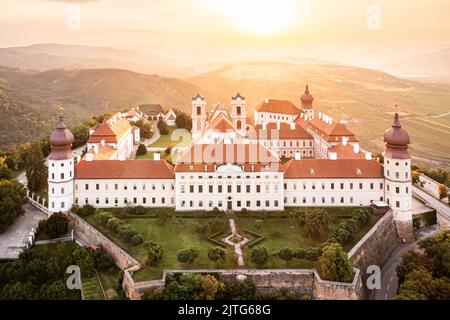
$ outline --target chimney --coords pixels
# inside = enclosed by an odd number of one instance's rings
[[[251,167],[251,171],[254,172],[254,165],[252,163]]]
[[[334,123],[333,122],[333,119],[331,117],[329,120],[330,124]]]
[[[96,154],[98,154],[98,146],[96,143],[93,147],[93,152]]]
[[[297,151],[299,152],[295,152],[295,160],[301,160],[301,152]]]
[[[347,138],[348,137],[343,137],[342,140],[342,145],[345,146],[346,146],[348,141]]]
[[[102,147],[105,147],[105,141],[103,138],[100,143]]]
[[[322,114],[320,111],[318,114],[318,118],[321,119],[322,119]]]
[[[280,122],[277,122],[277,130],[281,130],[280,129],[281,125],[280,127]]]
[[[265,104],[269,103],[269,99],[267,98],[265,98],[264,101]]]
[[[337,153],[335,152],[330,152],[329,155],[330,160],[337,160]]]
[[[291,122],[290,124],[290,128],[291,130],[295,130],[296,125],[295,122]]]
[[[368,160],[372,160],[372,154],[370,152],[366,152],[365,155],[365,159]]]
[[[360,150],[359,143],[356,143],[353,145],[354,153],[359,153]]]
[[[208,165],[204,165],[204,171],[207,172],[208,171],[207,166]]]
[[[161,159],[161,157],[160,153],[156,152],[153,154],[153,160],[158,161],[162,160]]]

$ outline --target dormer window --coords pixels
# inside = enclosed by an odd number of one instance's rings
[[[356,170],[357,175],[361,175],[362,174],[360,169],[358,167]]]

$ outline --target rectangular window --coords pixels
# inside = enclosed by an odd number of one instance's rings
[[[192,185],[189,186],[190,193],[194,193],[194,186]]]
[[[114,201],[115,205],[119,204],[118,203],[118,198],[116,197]]]
[[[209,186],[209,193],[213,193],[213,185],[209,185],[208,188]]]
[[[237,207],[241,207],[241,201],[237,201]]]
[[[208,204],[211,209],[213,206],[213,201],[209,201],[209,204]]]
[[[251,205],[251,202],[250,201],[246,201],[246,206],[248,209]]]
[[[125,190],[129,189],[127,188],[127,184],[124,184],[124,190]]]
[[[396,192],[397,194],[400,193],[400,188],[398,187],[396,187]]]
[[[353,203],[353,197],[350,197],[350,203],[354,204]]]
[[[114,190],[118,190],[118,184],[115,184],[114,188],[116,189]]]
[[[137,199],[135,196],[133,199],[133,203],[136,204],[137,204]]]
[[[248,193],[252,192],[249,190],[251,190],[251,186],[250,185],[246,185],[246,192]]]
[[[353,183],[350,183],[350,190],[354,189],[353,188]]]
[[[256,202],[256,206],[259,207],[261,206],[261,204],[260,200],[257,200]]]
[[[232,192],[232,186],[231,185],[227,185],[227,192],[230,193]]]
[[[198,186],[198,191],[199,193],[203,193],[203,186],[201,185]]]
[[[363,189],[363,183],[359,183],[359,189]]]
[[[199,207],[203,207],[203,201],[199,201]]]
[[[109,204],[109,199],[107,196],[105,199],[105,204]]]
[[[274,202],[274,206],[277,207],[279,206],[279,204],[278,200],[275,200]]]
[[[96,185],[96,190],[99,190],[100,188],[98,182]]]
[[[152,204],[155,204],[156,202],[156,198],[154,197],[152,197]]]
[[[218,193],[222,193],[222,185],[218,185]]]
[[[241,185],[237,185],[236,188],[237,193],[241,193]]]
[[[64,179],[64,173],[61,173],[61,179]]]
[[[331,188],[333,191],[334,187],[334,183],[331,183]]]
[[[396,207],[399,208],[400,206],[400,201],[396,201]]]
[[[89,190],[89,184],[85,184],[85,190]]]
[[[164,204],[165,204],[165,199],[163,196],[161,199],[161,203]]]
[[[344,189],[344,183],[340,183],[340,188],[341,190]]]
[[[65,206],[65,202],[61,202],[61,207],[63,210]]]
[[[146,197],[143,197],[143,204],[146,204]]]
[[[374,188],[374,184],[372,183],[370,183],[370,189],[373,190]]]
[[[96,204],[100,204],[98,203],[100,202],[98,196],[96,199]]]
[[[256,188],[256,192],[259,193],[261,192],[261,188],[260,185],[257,185]]]

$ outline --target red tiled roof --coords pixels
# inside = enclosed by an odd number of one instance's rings
[[[316,118],[306,121],[302,117],[298,117],[295,122],[303,127],[303,128],[311,130],[323,136],[323,139],[329,142],[341,141],[343,139],[338,139],[344,137],[348,137],[348,141],[353,142],[357,142],[355,135],[349,130],[347,128],[344,124],[334,121],[330,124],[331,123],[325,123],[323,120]]]
[[[292,115],[297,115],[301,113],[301,110],[297,107],[291,102],[290,101],[282,100],[268,99],[263,102],[256,108],[258,112],[263,112],[278,113]]]
[[[264,164],[271,163],[278,163],[280,160],[273,153],[263,146],[259,144],[193,144],[189,150],[183,154],[177,162],[178,164],[183,163],[191,164],[195,163],[220,164],[232,163],[237,164],[251,163],[250,164],[260,163]]]
[[[188,164],[182,163],[175,166],[175,172],[215,172],[220,166],[225,164],[216,164],[218,165],[210,164]],[[282,166],[278,163],[274,163],[266,165],[261,163],[251,164],[248,163],[246,164],[239,165],[245,173],[252,172],[281,172]]]
[[[311,179],[316,178],[383,178],[383,166],[375,160],[348,159],[340,160],[318,159],[305,159],[303,160],[291,160],[283,165],[284,177],[288,179],[292,179],[296,178],[300,179],[305,178]]]
[[[123,161],[117,160],[100,160],[90,161],[82,160],[76,165],[75,172],[75,179],[173,179],[174,177],[173,167],[164,160],[127,160]]]
[[[354,146],[350,144],[346,144],[345,146],[341,143],[329,148],[328,151],[336,153],[337,157],[337,159],[365,159],[365,153],[361,151],[357,153],[354,152]]]
[[[282,139],[312,139],[311,135],[306,132],[300,125],[296,124],[294,129],[291,129],[290,124],[284,123],[280,123],[280,130],[277,129],[277,123],[270,123],[266,126],[267,130],[263,130],[261,125],[255,126],[256,136],[257,134],[258,139],[277,139],[275,138]]]

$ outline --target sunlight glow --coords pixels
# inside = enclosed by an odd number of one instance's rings
[[[300,10],[298,4],[299,1],[291,0],[202,0],[206,5],[223,14],[231,20],[232,24],[237,26],[242,30],[257,35],[273,35],[287,30],[300,21]]]

